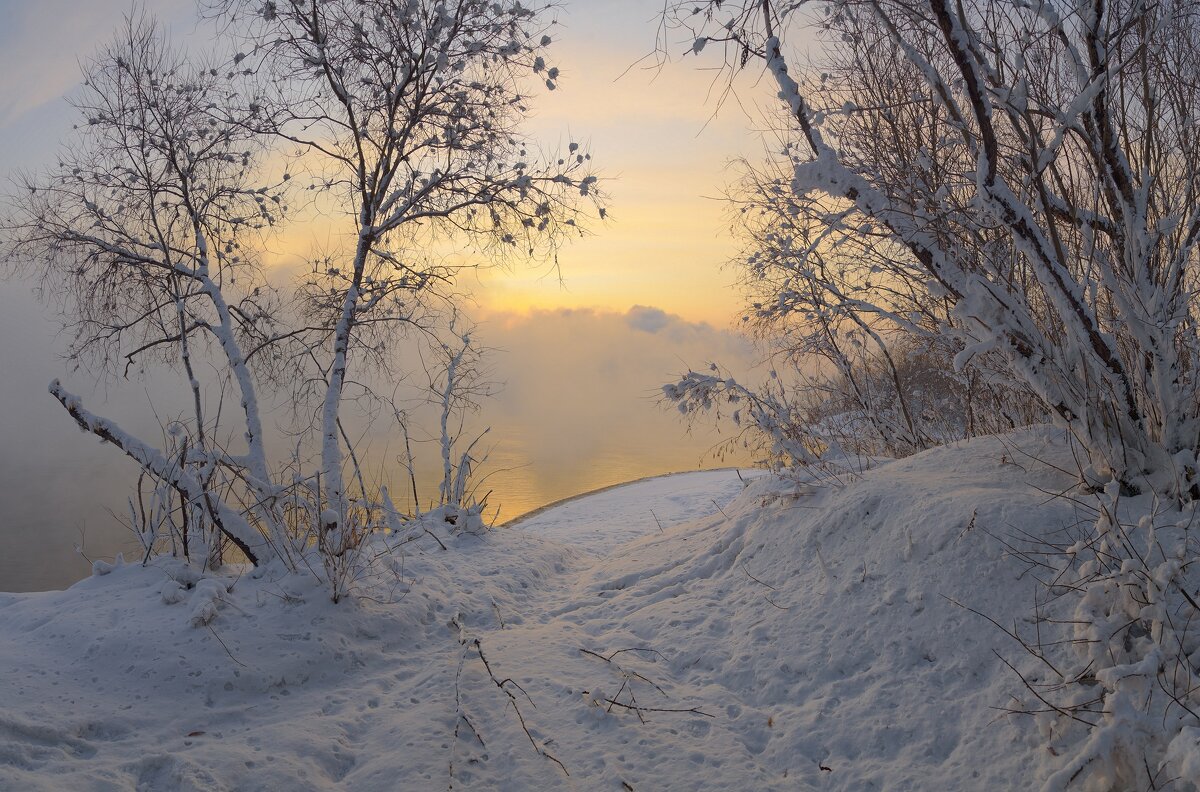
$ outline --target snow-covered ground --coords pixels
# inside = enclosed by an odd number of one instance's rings
[[[669,527],[717,512],[734,499],[751,479],[762,474],[759,470],[740,471],[725,469],[664,475],[606,488],[553,504],[512,521],[508,526],[599,555],[607,554],[618,547],[642,536],[662,532]]]
[[[1047,742],[997,710],[1020,684],[992,651],[1016,652],[997,628],[952,599],[1008,624],[1030,613],[1033,585],[995,537],[1013,531],[1050,532],[1075,519],[1067,500],[1048,500],[1042,491],[1072,482],[1033,458],[1063,461],[1067,452],[1053,431],[1030,430],[1009,437],[976,440],[881,466],[847,486],[799,487],[765,475],[742,482],[734,471],[690,473],[642,481],[561,504],[482,537],[444,534],[406,545],[388,574],[363,585],[369,597],[332,604],[321,587],[300,579],[232,578],[192,586],[186,573],[168,563],[123,566],[59,592],[0,595],[0,790],[147,790],[709,790],[1028,789],[1057,765]],[[192,624],[212,604],[217,615],[206,627]]]

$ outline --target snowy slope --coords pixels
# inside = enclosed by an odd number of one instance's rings
[[[642,536],[661,532],[668,527],[716,512],[740,493],[746,482],[764,472],[759,470],[737,471],[725,469],[664,475],[606,488],[581,496],[565,500],[512,521],[508,526],[593,553],[604,554],[619,546]]]
[[[1009,438],[979,440],[881,466],[847,487],[800,487],[763,475],[744,489],[734,472],[698,473],[648,480],[563,504],[483,537],[441,535],[449,550],[414,542],[365,599],[333,605],[315,585],[243,578],[177,592],[171,565],[127,566],[60,592],[0,595],[0,667],[7,669],[0,705],[0,789],[627,790],[1028,789],[1056,765],[1042,742],[997,711],[1017,682],[992,651],[1015,652],[998,628],[946,599],[958,600],[1006,624],[1030,612],[1032,588],[994,536],[1014,530],[1051,531],[1075,519],[1066,502],[1039,493],[1070,481],[1030,458],[1068,459],[1056,434],[1032,429]],[[218,617],[208,626],[192,627],[189,616],[216,593]],[[528,737],[499,682],[517,699]],[[479,658],[475,638],[497,679]]]

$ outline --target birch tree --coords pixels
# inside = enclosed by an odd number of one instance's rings
[[[875,2],[781,3],[765,2],[681,4],[668,13],[673,24],[688,31],[695,52],[723,47],[730,69],[761,63],[779,98],[789,134],[784,185],[793,210],[812,222],[809,241],[797,234],[782,240],[797,278],[780,290],[772,310],[788,311],[794,295],[815,283],[829,299],[861,316],[884,317],[898,327],[920,325],[954,338],[961,346],[957,366],[988,354],[1015,380],[1029,387],[1085,447],[1100,478],[1116,477],[1127,490],[1147,489],[1187,499],[1195,497],[1200,421],[1196,371],[1196,244],[1200,231],[1197,191],[1200,169],[1194,125],[1199,112],[1196,9],[1189,3],[1138,0],[1022,3]],[[852,272],[855,283],[872,285],[848,295],[816,271],[817,255],[835,241],[883,250],[889,273]],[[802,78],[784,38],[810,10],[829,41],[810,79]],[[909,292],[917,307],[945,304],[945,313],[896,310],[895,292]],[[881,255],[858,257],[865,267],[878,266]]]
[[[60,303],[73,333],[68,353],[78,364],[127,372],[151,358],[180,366],[191,400],[186,440],[169,454],[88,410],[56,380],[49,388],[80,426],[119,447],[153,477],[178,490],[187,511],[203,513],[204,520],[189,520],[195,530],[214,526],[256,564],[276,554],[278,535],[264,535],[249,522],[268,517],[274,495],[255,380],[245,348],[273,332],[273,297],[244,246],[248,237],[282,217],[282,194],[277,186],[257,182],[255,170],[263,146],[243,125],[249,116],[228,81],[215,68],[192,65],[172,53],[153,22],[130,18],[115,41],[86,67],[83,92],[74,102],[82,121],[77,142],[62,152],[58,166],[45,177],[25,177],[23,198],[13,206],[10,256],[38,263],[43,292]],[[207,413],[198,368],[206,347],[214,349],[241,411],[244,451],[233,453],[225,447],[216,416]],[[251,511],[229,506],[219,492],[234,478],[247,485],[257,504]]]
[[[369,364],[385,362],[400,374],[419,362],[391,359],[391,341],[409,327],[435,338],[438,309],[454,315],[456,269],[483,261],[550,258],[600,201],[589,155],[573,142],[562,153],[542,154],[521,132],[535,86],[555,87],[559,71],[546,64],[546,13],[516,3],[315,1],[302,3],[225,3],[215,9],[226,30],[246,35],[219,49],[250,51],[201,63],[173,52],[160,28],[141,17],[129,20],[114,43],[88,65],[77,106],[82,119],[58,166],[46,174],[26,176],[5,220],[7,256],[39,268],[45,294],[59,301],[75,337],[69,353],[82,365],[127,375],[151,361],[179,373],[190,396],[188,411],[167,421],[163,443],[148,442],[92,411],[56,381],[50,390],[81,428],[117,446],[159,485],[160,512],[170,492],[178,496],[183,546],[218,564],[220,543],[232,543],[255,565],[280,558],[291,568],[325,569],[334,588],[357,577],[347,554],[369,531],[376,510],[341,418],[348,387]],[[343,224],[336,243],[293,283],[271,289],[260,261],[265,241],[277,238],[296,201]],[[303,437],[287,451],[271,450],[259,389],[281,395],[282,419],[314,427],[315,461]],[[350,476],[359,481],[361,498],[347,496]],[[301,563],[309,552],[323,553],[320,563]],[[316,392],[316,411],[301,397]]]
[[[527,257],[551,250],[565,233],[578,230],[582,206],[597,195],[589,156],[574,142],[565,152],[543,157],[519,129],[529,110],[529,78],[555,89],[559,69],[547,64],[548,10],[513,2],[473,0],[289,0],[282,2],[228,0],[215,7],[230,29],[247,30],[245,44],[254,70],[265,76],[274,97],[257,128],[302,149],[346,224],[347,251],[322,274],[315,323],[325,328],[318,336],[324,384],[320,414],[322,499],[328,508],[344,516],[343,451],[337,426],[349,369],[371,335],[407,318],[412,295],[445,282],[453,274],[439,263],[437,246],[451,240],[484,248],[507,248]]]

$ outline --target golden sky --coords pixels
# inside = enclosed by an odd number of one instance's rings
[[[718,198],[730,176],[726,163],[735,156],[756,154],[760,144],[749,131],[751,120],[732,102],[714,116],[713,73],[699,70],[694,59],[681,59],[656,70],[650,60],[639,66],[632,65],[654,47],[654,24],[634,24],[642,16],[630,10],[622,34],[608,41],[584,33],[593,29],[587,16],[606,3],[588,4],[586,13],[578,2],[563,13],[564,27],[554,46],[563,75],[558,91],[540,97],[534,129],[553,144],[567,131],[588,142],[611,199],[611,222],[596,228],[592,237],[574,242],[560,255],[565,285],[541,272],[485,273],[480,298],[484,306],[511,309],[562,307],[594,307],[624,311],[632,304],[653,305],[687,318],[727,324],[740,304],[730,285],[735,275],[721,266],[734,252],[725,203]],[[654,3],[622,3],[650,10]]]
[[[679,41],[672,46],[674,61],[657,70],[651,58],[638,62],[654,50],[661,0],[570,0],[559,9],[549,60],[562,71],[558,90],[539,94],[529,131],[551,147],[574,139],[587,144],[604,180],[602,185],[610,197],[610,222],[594,228],[592,237],[571,243],[560,255],[562,282],[548,268],[523,266],[482,272],[471,287],[484,315],[555,308],[587,308],[623,312],[633,305],[652,305],[691,320],[729,326],[740,303],[731,285],[735,275],[722,267],[734,250],[723,203],[717,199],[730,175],[725,166],[732,157],[757,154],[762,146],[750,131],[753,121],[732,101],[717,114],[712,72],[700,70],[697,59],[682,56],[688,47]],[[0,170],[50,163],[57,143],[70,132],[71,112],[62,97],[78,83],[78,62],[105,42],[129,6],[125,0],[24,0],[0,0],[0,14],[7,23],[0,33]],[[201,37],[190,0],[151,0],[145,4],[183,41]],[[329,241],[323,223],[298,224],[273,246],[285,259]]]

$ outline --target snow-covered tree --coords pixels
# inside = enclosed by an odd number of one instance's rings
[[[1010,429],[1017,424],[1041,419],[1044,413],[1022,383],[1012,381],[995,355],[977,355],[957,372],[952,364],[963,343],[946,329],[955,326],[951,303],[924,288],[925,279],[913,269],[911,260],[874,229],[830,229],[822,222],[828,212],[819,196],[798,197],[791,191],[791,163],[776,158],[761,166],[741,161],[742,177],[731,190],[735,234],[743,241],[743,250],[734,260],[747,301],[742,325],[780,369],[799,373],[792,385],[813,409],[816,435],[833,426],[827,418],[839,414],[851,419],[837,422],[843,431],[843,448],[858,447],[870,455],[902,456],[956,439]]]
[[[851,325],[864,318],[915,332],[939,332],[960,344],[959,368],[984,355],[1029,389],[1080,439],[1100,477],[1114,476],[1128,487],[1194,498],[1200,428],[1195,246],[1200,233],[1200,153],[1193,127],[1200,110],[1197,16],[1189,3],[1140,0],[1020,3],[877,2],[779,3],[767,1],[679,4],[667,16],[704,54],[723,46],[730,70],[761,62],[778,95],[787,125],[784,173],[766,182],[797,221],[793,231],[774,238],[764,253],[787,259],[768,310],[777,313],[823,306]],[[784,38],[815,7],[815,17],[827,40],[809,77],[802,77]],[[823,259],[838,257],[831,277]]]
[[[758,313],[773,320],[794,315],[834,331],[902,331],[952,344],[957,369],[989,371],[1035,395],[1087,452],[1075,503],[1090,527],[1032,544],[1031,567],[1044,583],[1034,610],[1037,636],[1022,639],[1032,663],[1022,670],[1030,713],[1040,713],[1042,733],[1074,737],[1043,789],[1154,789],[1195,780],[1200,681],[1197,674],[1195,507],[1199,498],[1200,389],[1196,248],[1200,232],[1200,16],[1194,3],[1092,0],[985,2],[870,0],[823,3],[715,1],[673,6],[667,17],[697,53],[723,48],[729,73],[758,62],[775,90],[786,126],[784,156],[755,189],[752,206],[771,213],[750,254],[763,274]],[[824,40],[807,75],[785,39],[804,21],[814,22]]]
[[[156,515],[171,514],[169,491],[180,498],[176,550],[218,564],[222,542],[231,542],[255,565],[278,557],[294,569],[315,547],[335,587],[355,577],[346,555],[367,533],[377,510],[341,417],[348,386],[369,364],[384,362],[400,375],[418,363],[393,360],[391,341],[408,327],[436,340],[438,310],[453,307],[455,270],[488,257],[528,258],[553,253],[567,234],[580,232],[585,207],[599,204],[589,156],[573,144],[559,156],[540,156],[520,132],[534,85],[554,86],[558,71],[545,65],[547,12],[512,2],[404,2],[329,0],[309,3],[223,3],[220,30],[249,37],[250,54],[201,64],[173,53],[160,28],[143,18],[129,19],[115,43],[89,64],[77,106],[83,119],[56,169],[26,178],[6,220],[9,259],[38,266],[45,294],[60,301],[75,335],[70,354],[82,363],[128,372],[150,357],[179,373],[191,395],[189,413],[167,420],[162,443],[147,442],[88,410],[56,381],[50,389],[80,426],[121,448],[158,484]],[[342,238],[291,285],[270,288],[261,261],[262,237],[281,228],[290,204],[306,196],[304,211],[340,218]],[[269,449],[259,389],[279,387],[285,422],[314,430],[283,454]],[[348,497],[350,480],[359,483],[360,499]],[[230,52],[247,41],[238,38],[220,47]]]
[[[270,87],[271,97],[256,126],[277,139],[298,145],[346,223],[347,251],[329,262],[309,286],[315,323],[323,330],[308,339],[323,361],[320,423],[323,502],[339,514],[346,510],[342,446],[337,425],[350,365],[391,325],[409,321],[415,296],[452,278],[452,269],[443,264],[445,242],[506,248],[531,257],[556,245],[565,232],[577,230],[585,200],[597,197],[589,156],[574,142],[561,154],[541,155],[519,129],[529,110],[530,77],[554,90],[559,70],[546,64],[548,9],[521,3],[474,0],[341,0],[268,2],[225,0],[215,7],[229,28],[244,31],[251,67]]]
[[[275,332],[274,297],[245,246],[248,237],[283,217],[283,199],[280,187],[262,181],[256,171],[264,145],[246,126],[251,114],[219,69],[191,64],[172,53],[154,24],[130,18],[113,44],[87,65],[82,93],[74,100],[82,120],[76,140],[61,152],[59,165],[44,177],[26,177],[24,195],[14,202],[11,256],[36,262],[44,294],[60,303],[73,334],[68,354],[82,365],[117,367],[126,374],[152,356],[179,365],[191,397],[191,415],[172,424],[172,448],[157,448],[88,411],[56,381],[50,390],[81,426],[120,447],[154,478],[178,490],[189,527],[180,539],[212,544],[209,528],[231,540],[256,564],[277,553],[279,535],[264,534],[250,524],[252,511],[267,525],[274,495],[256,386],[247,351]],[[231,385],[242,415],[244,452],[227,453],[217,414],[207,412],[200,372],[206,350],[214,352],[222,372],[220,386]],[[242,481],[253,494],[254,510],[229,505],[221,491],[233,480]]]

